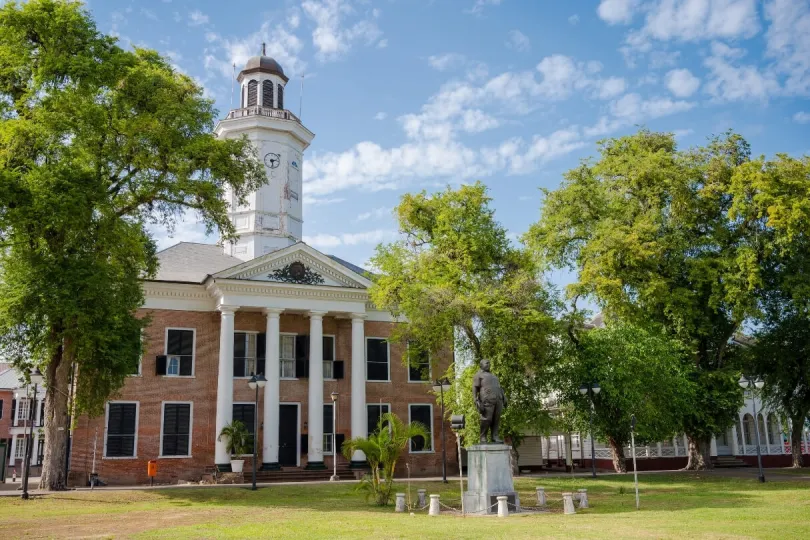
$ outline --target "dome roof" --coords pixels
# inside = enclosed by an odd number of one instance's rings
[[[248,59],[242,72],[262,72],[275,74],[280,76],[286,80],[287,79],[280,64],[274,59],[268,56],[255,56]]]

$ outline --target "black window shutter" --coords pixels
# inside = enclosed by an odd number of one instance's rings
[[[342,453],[342,446],[344,442],[345,438],[345,434],[339,433],[338,433],[335,438],[336,443],[337,447],[337,453],[340,454]]]
[[[245,347],[246,349],[246,339],[244,333],[234,333],[234,351],[233,353],[235,358],[240,357],[244,358],[246,355]]]
[[[322,351],[323,361],[334,361],[334,338],[331,336],[325,336],[322,341],[323,345]]]
[[[40,401],[40,426],[44,426],[45,418],[45,401],[44,399]],[[2,406],[2,401],[0,401],[0,409]],[[0,417],[2,417],[2,414],[0,414]]]
[[[325,404],[323,408],[323,432],[326,434],[331,434],[333,426],[333,404]]]
[[[278,109],[284,109],[284,88],[283,86],[279,84],[278,87],[278,94],[277,98],[278,102]]]
[[[252,80],[248,82],[247,105],[248,107],[257,106],[258,81]]]
[[[0,399],[0,419],[4,418],[3,417],[4,409],[4,400]]]
[[[257,374],[265,375],[266,366],[266,362],[265,358],[262,357],[257,359]]]
[[[10,417],[11,425],[14,426],[16,422],[16,399],[12,399],[11,414],[11,419]]]
[[[233,377],[245,377],[245,357],[239,357],[235,356],[233,363]]]
[[[257,350],[257,359],[256,368],[257,374],[265,375],[266,363],[266,333],[259,333],[257,336],[257,340],[256,344]]]
[[[295,362],[295,369],[296,371],[295,376],[298,378],[309,378],[309,364],[308,360],[297,359]]]
[[[344,379],[344,361],[335,361],[333,364],[333,377],[336,379]]]
[[[295,350],[296,358],[296,378],[309,378],[309,335],[297,335],[296,338]]]
[[[308,434],[302,434],[300,437],[301,454],[307,454],[308,452]]]
[[[156,358],[156,375],[166,375],[167,363],[167,355],[158,355]]]
[[[181,356],[180,359],[179,371],[179,375],[184,376],[192,376],[192,366],[193,360],[191,356]]]

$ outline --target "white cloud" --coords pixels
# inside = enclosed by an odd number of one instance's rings
[[[704,59],[704,64],[709,70],[709,75],[704,90],[715,99],[721,101],[745,101],[749,100],[766,101],[771,97],[781,92],[780,84],[773,72],[761,69],[753,65],[741,65],[732,63],[739,55],[738,50],[725,47],[729,53],[725,55],[714,55]],[[715,52],[721,52],[722,47],[715,47]]]
[[[578,14],[575,14],[568,17],[568,23],[572,25],[576,25],[580,22],[580,18]]]
[[[792,118],[794,122],[801,124],[806,124],[810,123],[810,112],[801,111],[794,114]]]
[[[653,119],[689,110],[695,106],[694,103],[683,101],[674,101],[668,98],[657,98],[645,99],[637,93],[629,93],[611,104],[610,109],[612,114],[616,117],[627,121],[633,123],[642,121],[646,119]]]
[[[337,235],[329,234],[317,234],[310,236],[304,235],[303,240],[306,243],[314,247],[329,248],[344,245],[351,246],[365,244],[376,244],[394,239],[397,235],[396,231],[380,229],[357,233],[345,233]]]
[[[527,36],[518,30],[512,30],[509,34],[509,38],[506,44],[509,48],[513,49],[519,52],[525,52],[531,50],[531,42],[528,36]]]
[[[668,72],[665,78],[666,86],[674,96],[681,98],[687,98],[694,94],[698,89],[700,85],[700,79],[695,76],[687,69],[676,69]]]
[[[626,24],[632,21],[634,11],[638,4],[637,0],[601,0],[596,12],[600,18],[609,24]]]
[[[317,206],[324,206],[341,203],[345,201],[345,198],[333,198],[311,197],[309,196],[304,199],[304,207]]]
[[[381,49],[386,48],[387,48],[388,44],[388,40],[386,39],[382,39],[377,43],[377,47]]]
[[[674,134],[676,138],[684,138],[694,133],[694,130],[690,128],[685,128],[687,129],[679,129],[673,130],[673,134]]]
[[[377,220],[381,219],[385,217],[391,217],[392,213],[394,209],[391,207],[379,207],[364,213],[359,214],[355,220],[355,222],[370,220]]]
[[[466,62],[465,56],[457,53],[445,53],[440,55],[433,55],[428,57],[428,64],[434,69],[438,71],[446,71],[452,69],[456,69],[464,65]]]
[[[363,42],[367,45],[372,45],[378,42],[382,34],[376,22],[380,12],[375,8],[363,14],[359,20],[348,26],[344,25],[346,18],[355,15],[357,11],[349,0],[305,0],[301,6],[304,13],[316,26],[312,33],[312,40],[317,52],[317,56],[321,61],[334,60],[346,54],[355,42]]]
[[[188,22],[189,26],[197,26],[209,23],[209,17],[200,11],[195,9],[194,11],[190,12],[188,18]]]
[[[599,83],[598,94],[599,99],[607,100],[618,96],[624,92],[626,88],[626,84],[624,78],[614,77],[610,77],[604,80]]]
[[[386,119],[387,117],[387,113],[383,112],[378,112],[374,117],[375,120],[381,121]]]
[[[472,14],[479,15],[482,13],[487,6],[497,6],[501,4],[503,0],[477,0],[474,4],[467,12]]]
[[[810,0],[771,0],[765,3],[765,17],[771,23],[766,34],[766,55],[775,60],[775,69],[781,74],[785,75],[784,89],[786,93],[793,95],[805,95],[810,93]]]

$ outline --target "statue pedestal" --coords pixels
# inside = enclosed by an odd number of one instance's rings
[[[466,513],[477,513],[488,514],[497,513],[497,496],[506,496],[510,512],[518,512],[520,508],[518,493],[514,489],[511,464],[511,446],[503,444],[480,444],[469,447],[467,452],[468,472],[468,490],[463,494]]]

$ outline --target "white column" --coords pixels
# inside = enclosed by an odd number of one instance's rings
[[[738,435],[736,427],[736,421],[731,428],[732,439],[731,444],[731,448],[732,454],[736,456],[740,454],[740,450],[738,440]]]
[[[35,428],[32,435],[31,441],[30,456],[30,460],[29,462],[31,466],[36,466],[37,462],[37,457],[38,443],[39,431]]]
[[[713,434],[710,440],[710,456],[716,456],[718,455],[717,448],[717,442],[716,438]]]
[[[778,436],[776,444],[778,444],[780,448],[778,454],[786,454],[785,444],[783,440],[783,434],[784,432],[780,417],[777,417]]]
[[[770,454],[770,439],[769,426],[767,418],[763,411],[759,411],[763,421],[763,429],[760,430],[760,438],[764,437],[765,441],[764,448],[762,449],[764,454]],[[762,447],[761,440],[760,442]]]
[[[267,319],[266,328],[266,367],[265,371],[267,382],[264,391],[263,463],[262,468],[266,470],[278,469],[279,455],[280,387],[280,315],[283,310],[277,309],[265,309]]]
[[[227,451],[225,439],[219,441],[219,435],[222,429],[232,421],[233,387],[233,356],[234,320],[236,307],[230,306],[218,306],[221,313],[220,344],[217,389],[217,402],[215,428],[215,464],[222,470],[230,471],[230,457]]]
[[[742,438],[741,436],[742,444],[741,455],[746,455],[747,451],[746,434],[747,427],[746,427],[744,419],[744,415],[739,415],[740,422],[740,426],[742,433]]]
[[[308,416],[308,469],[320,469],[325,467],[323,463],[323,411],[324,407],[323,386],[323,329],[322,325],[325,312],[313,311],[309,313],[310,319],[310,329],[309,383]]]
[[[365,353],[364,314],[352,314],[351,369],[351,434],[352,438],[368,436],[366,405],[366,382]],[[358,450],[352,456],[352,462],[365,463],[365,456],[363,452]]]

